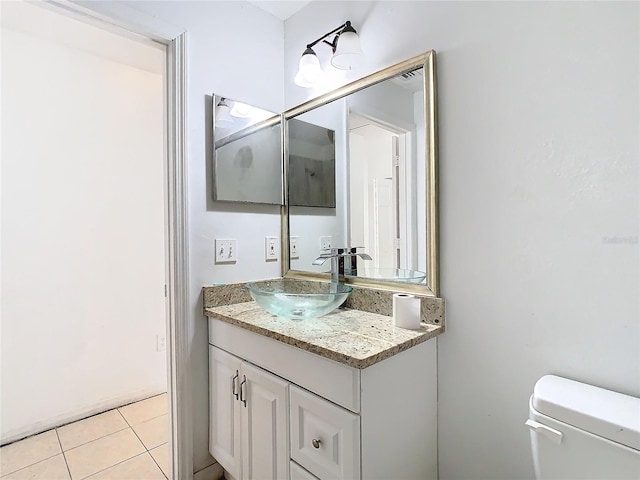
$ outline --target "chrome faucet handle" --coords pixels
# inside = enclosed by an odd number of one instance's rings
[[[350,247],[348,248],[349,252],[349,255],[355,256],[359,256],[365,260],[372,260],[372,257],[366,253],[363,252],[358,254],[357,249],[361,249],[365,247],[363,247],[357,246],[359,247]]]
[[[344,261],[341,267],[341,274],[348,276],[358,276],[358,265],[357,258],[359,257],[365,260],[372,260],[371,256],[365,253],[358,253],[356,249],[364,247],[349,247],[346,254],[344,256],[348,257],[348,260]]]
[[[350,247],[349,250],[350,254],[355,256],[356,255],[364,259],[365,260],[372,260],[372,257],[366,253],[363,252],[358,254],[357,249],[365,248],[363,247],[357,246],[359,247]]]
[[[337,258],[347,255],[341,252],[345,249],[337,248],[332,248],[330,253],[324,253],[317,257],[312,263],[312,265],[321,265],[325,263],[327,259]]]
[[[372,260],[372,257],[364,252],[358,253],[355,251],[359,248],[365,248],[363,247],[335,247],[330,249],[330,253],[323,253],[312,262],[313,265],[320,265],[324,263],[327,259],[335,257],[353,256],[355,255],[359,256],[364,259],[368,260]]]
[[[324,256],[322,255],[318,257],[312,262],[312,265],[320,265],[324,264],[327,259],[332,257],[330,256]]]
[[[357,249],[362,247],[332,247],[328,253],[323,253],[312,262],[312,265],[316,266],[324,264],[327,259],[331,259],[331,280],[332,284],[339,283],[340,277],[346,275],[357,276],[357,256],[365,260],[372,260],[372,257],[365,253],[357,253]]]
[[[326,259],[343,256],[350,255],[350,253],[347,253],[348,248],[338,247],[334,247],[322,254],[314,260],[313,265],[319,265],[323,264]]]

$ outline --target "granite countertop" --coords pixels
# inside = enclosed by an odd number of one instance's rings
[[[392,317],[348,308],[340,309],[322,317],[311,320],[291,320],[275,316],[262,309],[253,301],[228,305],[205,308],[206,315],[321,356],[358,369],[363,369],[434,337],[445,331],[443,326],[422,322],[420,330],[411,330],[395,327]]]

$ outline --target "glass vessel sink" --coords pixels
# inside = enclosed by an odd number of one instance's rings
[[[289,279],[281,279],[249,283],[246,286],[250,294],[260,307],[272,314],[291,319],[310,319],[320,317],[329,313],[340,306],[347,298],[353,290],[351,286],[340,284],[306,282]]]
[[[423,283],[426,278],[426,273],[421,271],[407,269],[385,268],[375,268],[366,266],[362,268],[359,267],[357,277],[384,281],[388,281],[418,284]]]

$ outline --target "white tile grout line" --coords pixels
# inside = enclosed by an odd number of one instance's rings
[[[124,416],[119,412],[121,416],[122,416],[129,427],[139,440],[153,461],[157,466],[161,472],[164,477],[168,480],[167,476],[153,456],[150,451],[140,437],[133,427]],[[147,420],[148,421],[162,416],[166,414],[162,414],[151,419]],[[152,449],[157,448],[165,444],[163,443],[152,448]],[[140,423],[144,423],[147,421],[145,421]]]
[[[128,461],[143,455],[150,452],[146,451],[144,452],[143,452],[126,459],[109,466],[103,469],[90,474],[90,475],[83,477],[77,480],[83,480],[88,479],[93,476],[104,471],[114,467]],[[72,480],[76,480],[74,479],[72,478]]]
[[[109,466],[99,471],[93,473],[86,477],[78,480],[83,480],[91,477],[92,476],[104,471],[115,466],[138,457],[147,453],[155,464],[156,464],[163,475],[167,478],[164,473],[151,454],[149,450],[138,436],[134,429],[130,425],[126,428],[130,429],[139,440],[145,450],[145,451],[126,459]],[[160,445],[153,448],[157,448],[160,446],[165,445],[163,444]],[[121,431],[126,430],[126,429],[122,429]],[[76,480],[73,477],[72,480]],[[156,418],[158,417],[153,417]],[[116,433],[118,432],[113,432]],[[103,438],[105,437],[100,437]]]
[[[86,442],[73,447],[66,450],[62,449],[63,453],[68,452],[69,452],[76,449],[98,440],[102,439],[106,437],[123,431],[131,427],[128,424],[127,426],[118,430],[116,430],[105,435],[98,437]]]
[[[63,456],[64,462],[65,460],[65,465],[69,474],[69,478],[72,480],[73,480],[72,477],[70,470],[63,447],[62,447],[58,432],[56,427],[55,431],[58,441]]]
[[[2,478],[40,463],[44,461],[48,460],[62,453],[64,453],[58,436],[55,428],[50,429],[37,434],[31,435],[20,440],[3,445],[0,448],[0,452],[4,448],[15,443],[28,439],[49,431],[54,430],[60,447],[60,452],[30,464],[13,471],[9,472],[5,472],[2,476]],[[66,457],[65,460],[66,463]]]
[[[169,480],[168,476],[167,475],[160,466],[159,464],[154,457],[150,452],[150,450],[147,450],[147,451],[152,459],[156,464],[166,479]],[[152,450],[160,447],[166,444],[164,443],[160,445],[153,448]],[[168,442],[165,443],[168,444]]]
[[[126,406],[141,402],[148,400],[148,398],[137,402],[133,402],[133,403],[116,408],[116,409],[120,415],[131,429],[136,433],[134,427],[126,418],[120,411],[120,408],[126,407]],[[147,419],[142,422],[137,423],[136,425],[140,425],[147,422],[158,418],[165,415],[168,415],[169,411],[166,412]],[[165,393],[149,397],[149,398],[153,398],[161,395],[165,395]],[[143,441],[140,439],[140,440],[146,448]]]
[[[149,450],[144,443],[140,438],[137,433],[133,428],[134,427],[130,426],[129,427],[145,449],[145,452],[142,453],[148,453],[152,460],[157,466],[160,471],[165,478],[168,478],[158,463],[150,452],[150,448]],[[152,448],[157,448],[165,444],[162,444]],[[136,458],[134,457],[136,456],[132,457],[130,458]],[[153,417],[156,418],[158,417]],[[140,455],[135,455],[138,456]]]
[[[162,413],[162,414],[151,417],[141,422],[135,424],[131,424],[125,419],[126,424],[133,429],[141,425],[157,419],[160,417],[164,416],[168,416],[168,412],[166,413]],[[119,412],[122,416],[124,419],[124,416]]]
[[[135,433],[135,429],[133,427],[126,419],[119,410],[119,409],[123,407],[118,407],[111,410],[106,411],[101,413],[108,413],[115,410],[120,416],[126,424],[127,426],[114,431],[109,433],[85,442],[66,450],[62,446],[60,441],[58,437],[62,452],[68,451],[67,452],[88,444],[92,442],[106,437],[113,434],[120,432],[129,428]],[[75,423],[81,422],[87,419],[95,416],[94,414],[93,416],[87,417],[65,425],[63,426],[71,425]],[[150,418],[141,423],[155,419],[166,414],[162,414]],[[63,427],[56,427],[56,434],[58,433],[57,430]],[[146,447],[140,438],[141,442],[146,449]],[[139,401],[141,402],[147,400],[144,399]],[[139,402],[134,402],[129,405]],[[152,396],[148,398],[153,398]]]
[[[86,477],[83,477],[79,480],[83,480],[123,463],[137,457],[148,453],[152,460],[157,466],[165,478],[169,479],[164,472],[160,467],[148,450],[145,451],[126,459],[104,468],[104,469],[95,472]],[[43,462],[49,460],[54,457],[58,455],[62,454],[65,461],[65,465],[69,474],[69,478],[72,480],[76,480],[72,477],[66,458],[63,451],[59,454],[57,454],[34,463],[26,466],[20,469],[6,474],[6,476],[9,476]],[[165,444],[159,445],[161,446]]]
[[[136,431],[132,425],[125,419],[125,421],[129,427],[136,436],[145,449],[145,450],[149,451],[149,450]],[[158,418],[166,414],[162,414],[162,415],[157,416],[150,419],[148,421]],[[147,421],[141,423],[137,425],[139,425],[146,422]],[[155,448],[160,445],[156,445],[158,446],[152,447]]]
[[[121,408],[148,400],[162,395],[166,395],[168,393],[166,392],[154,395],[140,400],[121,405],[117,407],[107,410],[93,414],[83,418],[62,424],[37,433],[30,434],[24,437],[13,440],[5,444],[0,445],[0,449],[8,446],[36,436],[51,430],[56,430],[60,428],[92,418],[102,414],[110,412],[114,410],[118,410]],[[164,415],[164,413],[155,417],[150,418],[149,420]],[[124,419],[124,416],[118,411],[118,412]]]
[[[150,451],[138,435],[131,424],[126,419],[119,410],[120,408],[147,400],[161,395],[165,395],[167,393],[161,393],[141,400],[117,407],[113,409],[98,413],[79,420],[62,425],[51,429],[54,430],[60,447],[60,452],[63,456],[67,470],[69,473],[69,477],[73,480],[66,457],[65,453],[105,437],[122,431],[128,428],[131,429],[152,459],[166,479],[167,477],[150,453]],[[58,428],[77,423],[104,413],[107,413],[115,409],[123,419],[127,425],[127,427],[121,429],[83,443],[65,451],[61,443],[58,432]],[[42,462],[50,459],[58,455],[57,452],[56,454],[21,468],[12,472],[7,473],[4,475],[11,475],[21,470],[25,469]],[[19,440],[3,445],[0,449],[10,445],[45,432],[41,432]],[[107,468],[114,466],[143,454],[142,453],[121,462],[119,462]],[[151,418],[150,418],[144,422],[149,421],[164,415],[164,413]],[[152,448],[157,448],[165,444],[161,444]],[[91,475],[93,475],[100,472],[96,472]]]
[[[23,470],[34,466],[41,463],[49,460],[53,458],[58,455],[62,454],[62,452],[40,460],[36,462],[29,465],[27,465],[11,472],[5,473],[0,478],[1,479],[6,478],[4,477],[9,477]],[[65,462],[66,464],[66,460],[65,458]],[[68,465],[67,468],[68,470]]]

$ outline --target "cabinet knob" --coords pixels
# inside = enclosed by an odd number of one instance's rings
[[[317,449],[320,448],[321,441],[317,439],[312,439],[312,443],[313,447]]]

